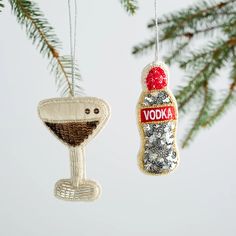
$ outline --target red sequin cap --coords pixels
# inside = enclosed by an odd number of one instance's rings
[[[154,90],[158,90],[162,89],[166,87],[168,83],[168,80],[166,72],[159,66],[154,66],[156,67],[152,67],[147,76],[145,82],[147,87],[149,91]]]

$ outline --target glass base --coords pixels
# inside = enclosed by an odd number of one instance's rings
[[[99,197],[100,193],[100,187],[96,182],[89,180],[84,180],[77,186],[73,185],[71,179],[62,179],[64,180],[60,180],[55,184],[55,188],[54,193],[56,197],[63,200],[74,201],[93,201],[97,199]]]

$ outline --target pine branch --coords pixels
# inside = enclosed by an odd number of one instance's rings
[[[4,7],[3,1],[1,0],[0,1],[0,12],[1,12],[3,7]]]
[[[50,60],[51,71],[55,73],[56,77],[56,80],[61,82],[57,82],[58,87],[63,95],[72,95],[71,75],[68,70],[64,68],[64,63],[61,56],[59,55],[59,51],[61,44],[58,39],[53,29],[39,8],[37,4],[31,1],[25,0],[9,0],[13,12],[16,16],[17,20],[24,28],[28,37],[32,42],[39,50],[42,55],[46,57]],[[67,64],[68,67],[72,67],[71,60],[69,65]],[[77,75],[75,79],[80,79]],[[69,63],[69,61],[66,62]]]
[[[208,86],[208,82],[207,81],[204,83],[203,90],[203,102],[200,110],[192,126],[188,132],[182,144],[183,149],[184,148],[188,146],[190,142],[200,129],[205,120],[208,115],[208,110],[212,103],[212,98],[213,94],[211,90],[210,90]]]
[[[153,50],[155,45],[155,38],[151,38],[153,39],[148,40],[145,42],[139,44],[133,47],[132,52],[132,54],[136,56],[143,55]],[[176,38],[180,38],[182,39],[175,43],[177,45],[181,48],[180,44],[181,45],[183,45],[183,48],[187,47],[192,37],[192,35],[188,33],[184,34],[182,34],[176,35]],[[168,36],[162,34],[159,39],[159,42],[162,43],[163,43],[168,41]],[[173,48],[173,44],[174,44],[173,42],[172,46]],[[187,38],[187,42],[186,40]]]
[[[184,109],[187,104],[188,103],[193,99],[195,98],[199,91],[202,87],[205,82],[209,79],[206,74],[210,74],[214,71],[208,71],[211,69],[209,69],[211,65],[209,62],[208,65],[207,63],[203,69],[202,69],[194,76],[192,78],[188,83],[188,84],[180,89],[176,94],[176,99],[178,103],[178,108],[180,112],[185,111]]]
[[[227,21],[229,14],[235,14],[235,8],[233,7],[236,1],[236,0],[226,0],[228,1],[214,2],[201,1],[187,8],[171,14],[165,15],[159,20],[159,25],[167,24],[173,28],[176,32],[180,29],[185,30],[183,29],[190,28],[195,29],[199,26],[211,23],[217,23],[216,22],[222,23],[222,19]],[[148,24],[148,28],[155,28],[155,21],[153,20]],[[175,30],[174,27],[178,27]]]
[[[235,84],[231,84],[231,85],[228,92],[226,94],[222,100],[220,105],[219,105],[217,110],[202,124],[202,127],[212,126],[226,111],[227,108],[231,105],[235,98]],[[233,90],[232,88],[233,86]]]
[[[199,50],[192,51],[187,54],[184,58],[178,61],[179,64],[182,69],[188,70],[192,72],[192,70],[196,70],[200,69],[208,63],[214,63],[215,65],[216,66],[224,62],[228,57],[231,52],[229,45],[231,39],[227,39],[227,40],[220,39],[215,42],[209,42],[206,47],[202,48]]]
[[[169,16],[167,15],[165,16],[163,16],[161,20],[160,18],[158,21],[158,25],[161,27],[166,25],[174,21],[173,19],[166,19],[164,18]],[[220,16],[226,17],[230,15],[232,16],[235,15],[235,10],[233,9],[230,10],[232,11],[218,12],[217,15]],[[148,22],[147,27],[147,28],[152,30],[155,26],[155,19],[152,19]]]
[[[136,12],[138,8],[138,1],[136,0],[120,0],[120,2],[124,8],[129,14],[134,15]]]
[[[229,17],[228,22],[228,26],[227,24],[224,28],[224,33],[225,33],[232,36],[236,35],[236,11],[232,17]]]
[[[66,80],[64,78],[65,74],[66,75],[71,85],[71,90],[72,88],[74,92],[73,95],[76,96],[80,95],[82,92],[81,87],[76,84],[75,82],[74,89],[72,87],[72,73],[71,66],[73,63],[73,59],[69,55],[67,56],[63,56],[57,59],[60,59],[57,61],[52,62],[52,70],[55,71],[56,77],[56,84],[59,89],[60,87],[60,91],[63,96],[70,94],[70,90],[69,92],[70,87],[66,86],[68,85]],[[75,80],[79,80],[80,78],[79,68],[78,67],[76,63],[75,65],[75,70],[74,77],[75,75]]]
[[[200,34],[212,33],[214,30],[228,26],[228,24],[223,24],[219,26],[214,26],[199,30],[195,30],[194,32],[186,32],[179,34],[179,33],[174,36],[174,38],[169,34],[163,34],[163,32],[160,36],[160,43],[166,43],[167,41],[171,41],[174,45],[173,41],[176,40],[175,44],[177,45],[175,46],[172,45],[173,48],[177,48],[174,54],[172,51],[172,55],[167,56],[167,58],[169,58],[176,55],[180,55],[181,49],[183,49],[187,47],[194,36],[196,36]],[[155,44],[155,39],[153,38],[149,40],[148,40],[133,47],[132,52],[132,54],[136,55],[145,54],[152,50],[154,48]],[[167,60],[166,62],[167,64],[171,64]],[[173,61],[174,58],[173,57],[171,61]]]
[[[224,67],[229,55],[231,52],[228,47],[229,40],[225,41],[220,40],[215,43],[211,43],[208,47],[204,49],[199,53],[192,53],[192,54],[189,60],[187,57],[186,61],[180,63],[180,65],[186,69],[192,74],[194,70],[198,72],[194,75],[189,75],[191,79],[186,86],[180,89],[176,95],[177,100],[179,105],[180,112],[188,102],[195,96],[198,91],[203,85],[205,82],[210,80],[217,76],[218,71]]]
[[[181,58],[183,51],[187,47],[189,42],[185,40],[184,42],[184,39],[182,43],[178,43],[175,47],[171,47],[175,49],[170,52],[170,54],[164,57],[164,61],[167,62],[165,63],[171,65],[172,63],[180,58]]]
[[[208,127],[213,125],[226,111],[230,106],[235,99],[236,97],[236,63],[235,63],[233,68],[231,77],[232,81],[227,92],[225,92],[225,94],[221,100],[220,98],[219,104],[218,102],[217,106],[207,119],[202,125],[204,127]]]
[[[236,0],[229,0],[224,2],[212,3],[208,3],[203,1],[195,5],[181,11],[167,15],[164,15],[159,21],[160,32],[161,32],[160,38],[163,43],[167,41],[173,42],[179,40],[179,44],[186,37],[191,39],[201,34],[213,33],[217,30],[224,31],[226,27],[235,28],[230,22],[229,17],[235,18],[236,12]],[[141,43],[133,47],[132,54],[142,54],[149,51],[153,48],[153,44]],[[148,28],[154,29],[155,25],[155,21],[153,20],[148,24]],[[232,27],[228,26],[231,24]]]
[[[138,45],[134,46],[132,50],[132,54],[137,55],[142,55],[152,50],[155,44],[155,39],[153,39],[155,38],[151,39],[145,42]]]

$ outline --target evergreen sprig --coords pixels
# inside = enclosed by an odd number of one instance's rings
[[[3,7],[4,7],[3,1],[1,0],[0,1],[0,12],[1,12]]]
[[[138,8],[138,1],[136,0],[120,0],[121,3],[124,8],[129,14],[134,15],[136,12]]]
[[[212,104],[213,96],[214,92],[210,89],[209,90],[208,81],[205,81],[204,84],[203,88],[201,88],[202,92],[202,94],[200,94],[202,103],[202,105],[196,107],[199,109],[195,111],[197,114],[197,116],[194,121],[191,127],[187,133],[183,141],[182,146],[184,148],[189,145],[190,142],[194,137],[200,129],[204,123],[208,116],[208,112]]]
[[[38,49],[41,54],[49,59],[50,63],[51,71],[55,73],[57,82],[58,88],[63,96],[72,95],[73,91],[72,92],[71,74],[72,60],[67,57],[60,56],[59,51],[61,47],[61,44],[52,27],[47,20],[44,15],[35,2],[27,0],[9,0],[12,10],[16,17],[19,24],[22,25],[26,32],[27,36]],[[76,73],[75,79],[79,80],[79,75],[80,74]],[[77,93],[79,92],[77,89]]]
[[[235,61],[236,49],[236,0],[225,0],[223,1],[201,1],[185,9],[162,16],[159,21],[160,37],[161,46],[165,48],[170,48],[165,57],[165,62],[169,64],[176,63],[185,70],[187,79],[185,85],[178,88],[176,94],[180,112],[188,112],[193,103],[196,109],[192,117],[195,117],[191,127],[185,137],[183,144],[185,148],[198,132],[202,128],[210,126],[223,115],[235,99],[236,81],[236,65]],[[222,94],[221,90],[213,89],[215,79],[224,79],[220,75],[223,71],[227,71],[230,66],[232,72],[229,78],[232,81],[229,86],[229,89]],[[141,55],[154,49],[154,39],[152,38],[133,47],[133,55]],[[155,30],[155,22],[153,18],[146,26],[151,30]],[[196,47],[200,39],[202,39],[200,46]],[[199,98],[203,102],[199,106]]]
[[[69,90],[72,90],[73,94],[73,96],[76,96],[81,95],[82,91],[81,87],[79,85],[77,82],[73,85],[72,82],[72,70],[73,60],[70,55],[65,55],[58,58],[58,61],[54,60],[53,61],[51,64],[52,64],[52,71],[54,71],[56,75],[56,84],[62,95],[71,95],[71,91]],[[74,72],[75,80],[79,80],[80,79],[80,75],[78,66],[79,65],[75,64]],[[66,77],[69,81],[70,85],[69,87],[68,84],[67,80],[63,79]]]
[[[236,100],[236,62],[234,62],[234,63],[230,77],[231,81],[228,90],[224,90],[222,93],[222,94],[218,100],[213,108],[211,108],[211,113],[203,123],[202,125],[203,127],[207,127],[211,126],[226,112],[230,105],[232,105]]]

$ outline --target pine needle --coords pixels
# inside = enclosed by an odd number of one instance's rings
[[[0,12],[1,12],[3,7],[4,7],[3,1],[1,0],[0,1]]]
[[[56,83],[58,88],[59,88],[62,95],[62,96],[66,96],[71,93],[70,92],[69,89],[70,89],[67,85],[67,81],[63,79],[65,78],[63,77],[67,77],[68,80],[72,87],[72,75],[71,66],[73,61],[72,60],[71,56],[67,55],[69,56],[63,56],[59,58],[58,62],[56,61],[54,61],[53,71],[54,70],[56,74]],[[74,89],[74,95],[77,96],[81,94],[82,92],[82,91],[81,87],[77,85],[77,83],[76,82]],[[75,65],[75,70],[74,77],[75,75],[75,80],[80,80],[80,76],[79,69],[77,65]]]
[[[212,100],[212,92],[208,87],[208,82],[206,81],[204,85],[203,92],[203,102],[198,114],[192,126],[188,132],[182,144],[183,149],[184,148],[188,146],[190,142],[199,130],[204,122],[208,114],[209,107],[211,106]]]
[[[55,73],[57,82],[58,88],[63,96],[72,96],[71,75],[68,68],[71,68],[72,66],[71,60],[68,60],[68,56],[66,63],[67,68],[65,68],[65,63],[62,56],[60,56],[59,52],[61,44],[54,31],[54,30],[47,20],[44,15],[35,2],[27,0],[9,0],[12,10],[16,17],[19,24],[21,24],[25,30],[28,37],[37,48],[42,55],[50,60],[51,71]],[[80,77],[76,76],[77,81]]]
[[[153,38],[145,42],[135,46],[134,48],[133,46],[132,54],[137,55],[141,55],[145,54],[153,49],[155,44],[155,39]]]
[[[225,91],[224,94],[216,106],[213,111],[207,119],[202,125],[204,127],[208,127],[213,125],[219,118],[223,116],[232,103],[236,100],[236,64],[235,62],[233,69],[232,68],[231,79],[232,81],[228,89],[228,91]]]
[[[121,3],[124,8],[129,14],[134,15],[136,12],[138,8],[138,1],[136,0],[120,0]]]

